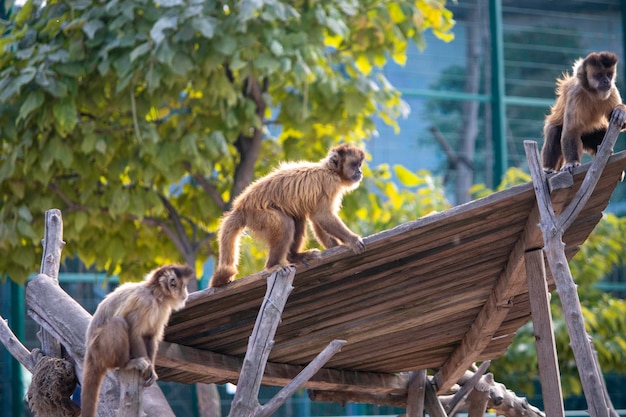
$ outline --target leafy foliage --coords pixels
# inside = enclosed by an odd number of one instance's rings
[[[89,0],[50,0],[44,3],[28,0],[2,30],[0,61],[0,249],[9,256],[0,258],[0,272],[22,283],[37,263],[44,211],[56,206],[64,212],[66,254],[76,254],[84,263],[128,279],[137,277],[156,263],[183,260],[198,267],[214,252],[211,245],[219,218],[232,199],[255,176],[255,164],[262,173],[278,159],[304,158],[317,160],[331,144],[341,140],[358,142],[375,132],[373,117],[380,116],[391,125],[404,108],[398,93],[377,70],[390,58],[402,64],[408,42],[423,44],[424,29],[448,40],[453,21],[442,0],[386,2],[346,0],[308,1],[120,0],[101,2]]]

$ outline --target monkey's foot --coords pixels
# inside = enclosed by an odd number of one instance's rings
[[[570,171],[570,172],[575,168],[581,165],[582,164],[578,161],[573,161],[571,162],[567,162],[563,167],[561,170],[562,171]]]
[[[544,166],[543,170],[546,174],[550,174],[556,172],[554,169],[550,168],[545,168]]]
[[[312,249],[303,252],[299,252],[294,254],[288,254],[287,258],[289,262],[294,262],[292,263],[300,262],[308,268],[310,268],[309,261],[321,259],[321,251],[317,249]]]
[[[348,243],[348,245],[356,254],[360,254],[361,253],[365,250],[366,246],[362,239],[359,237],[358,239],[352,242]]]
[[[271,266],[266,266],[266,271],[270,273],[270,274],[276,272],[288,273],[290,269],[296,267],[296,265],[292,264],[279,264]]]
[[[148,387],[152,385],[157,381],[158,377],[154,369],[155,368],[150,367],[151,370],[149,378],[148,376],[146,379],[144,375],[144,379],[145,379],[143,386],[144,384],[144,387]]]

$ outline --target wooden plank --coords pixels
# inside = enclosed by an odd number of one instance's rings
[[[549,302],[549,294],[547,285],[543,251],[538,249],[525,254],[526,271],[535,340],[543,401],[546,414],[552,417],[564,417],[564,408],[557,354]]]
[[[161,342],[156,362],[159,367],[174,369],[187,373],[213,377],[222,381],[236,383],[244,359],[165,342]],[[399,394],[406,393],[408,379],[406,375],[395,375],[378,373],[346,371],[331,369],[322,369],[304,385],[308,388],[320,390],[350,390],[383,394]],[[268,362],[263,379],[263,385],[284,386],[290,382],[304,367],[300,366]],[[162,380],[178,380],[173,376],[163,376]]]

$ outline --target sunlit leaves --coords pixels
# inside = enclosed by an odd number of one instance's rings
[[[67,255],[77,254],[87,265],[137,278],[157,261],[183,261],[181,253],[193,251],[200,261],[213,254],[210,241],[229,196],[239,156],[234,143],[261,130],[265,138],[257,165],[259,175],[276,165],[278,159],[320,159],[329,146],[340,141],[361,142],[376,132],[374,120],[377,116],[397,129],[397,119],[408,112],[398,93],[378,70],[390,59],[403,64],[408,42],[420,40],[424,29],[448,33],[453,22],[441,2],[332,0],[314,3],[248,0],[227,5],[217,2],[169,0],[120,0],[113,2],[82,1],[45,3],[36,13],[30,0],[12,17],[0,42],[0,124],[2,128],[0,162],[0,248],[5,254],[24,247],[38,257],[37,238],[43,232],[42,217],[44,210],[57,206],[67,215]],[[426,195],[435,183],[424,180],[420,185],[410,181],[400,187],[375,184],[384,193],[366,197],[381,217],[369,227],[361,206],[346,201],[346,215],[357,211],[365,229],[378,230],[400,219],[443,207],[445,199]],[[20,281],[26,276],[30,257],[1,257],[0,269]],[[33,219],[27,222],[18,211],[25,206]],[[178,232],[197,244],[184,246]],[[396,219],[392,213],[397,209],[406,213]],[[261,86],[260,94],[252,90],[251,85]],[[406,181],[410,174],[397,171]],[[412,173],[423,180],[428,174]],[[176,215],[182,224],[174,227]]]
[[[358,230],[365,235],[388,229],[402,223],[413,220],[436,211],[442,211],[450,207],[439,179],[434,178],[428,171],[413,172],[402,166],[398,165],[393,167],[393,173],[388,165],[384,164],[371,169],[367,166],[364,167],[365,180],[359,188],[344,198],[344,207],[343,216]]]

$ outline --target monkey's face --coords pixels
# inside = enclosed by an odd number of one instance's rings
[[[587,79],[589,84],[593,89],[597,90],[600,96],[604,99],[609,98],[611,90],[614,86],[614,82],[615,74],[613,68],[606,69],[591,66],[587,68]]]
[[[167,266],[160,269],[161,274],[158,279],[162,290],[166,297],[170,299],[175,311],[182,309],[185,305],[186,300],[188,296],[187,284],[194,275],[194,271],[190,268],[186,266]]]
[[[344,176],[348,179],[355,183],[361,181],[362,177],[362,171],[361,167],[363,162],[364,161],[352,158],[348,158],[344,166]]]

